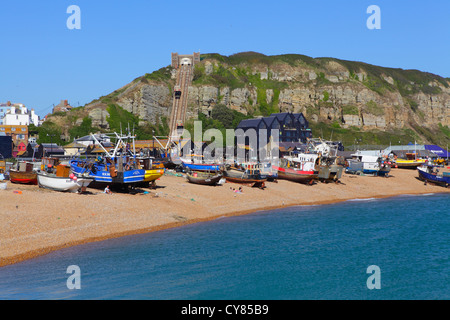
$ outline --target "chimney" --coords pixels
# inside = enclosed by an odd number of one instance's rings
[[[67,106],[68,104],[68,100],[64,100],[64,106]]]
[[[9,101],[7,101],[7,106],[11,106],[11,102]]]

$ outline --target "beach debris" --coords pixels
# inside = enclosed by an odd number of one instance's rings
[[[22,191],[18,190],[14,190],[13,193],[18,194],[22,194]]]
[[[193,198],[191,198],[191,201],[195,201],[195,199]]]
[[[180,173],[173,172],[168,170],[165,170],[167,171],[163,174],[166,175],[167,175],[179,177],[183,177],[184,175]]]
[[[188,220],[186,217],[177,215],[172,215],[173,218],[178,221],[184,221]]]

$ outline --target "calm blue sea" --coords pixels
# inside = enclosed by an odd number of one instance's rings
[[[431,194],[421,196],[404,196],[386,199],[355,200],[332,205],[302,206],[285,209],[258,212],[242,216],[225,218],[142,235],[131,236],[69,248],[18,264],[0,268],[0,299],[189,299],[228,300],[255,299],[259,300],[324,299],[450,299],[450,194]],[[69,276],[66,269],[72,265],[79,266],[81,289],[68,290],[66,282]],[[372,265],[378,266],[380,289],[369,290],[367,286],[367,268]]]

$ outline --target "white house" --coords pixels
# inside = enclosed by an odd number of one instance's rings
[[[39,126],[39,116],[35,113],[34,109],[29,110],[22,104],[15,104],[8,107],[4,115],[3,120],[3,125],[27,125],[34,124],[35,126]]]

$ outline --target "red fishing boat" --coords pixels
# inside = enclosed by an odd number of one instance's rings
[[[318,170],[316,169],[318,164],[318,154],[298,154],[294,157],[290,156],[280,159],[279,166],[273,165],[273,168],[278,171],[278,178],[302,183],[307,183],[312,184],[314,180],[318,178]]]
[[[17,169],[10,169],[9,173],[10,177],[10,181],[13,183],[24,184],[29,184],[36,185],[37,183],[37,175],[36,171],[33,170],[33,163],[27,162],[21,162],[17,164]]]

